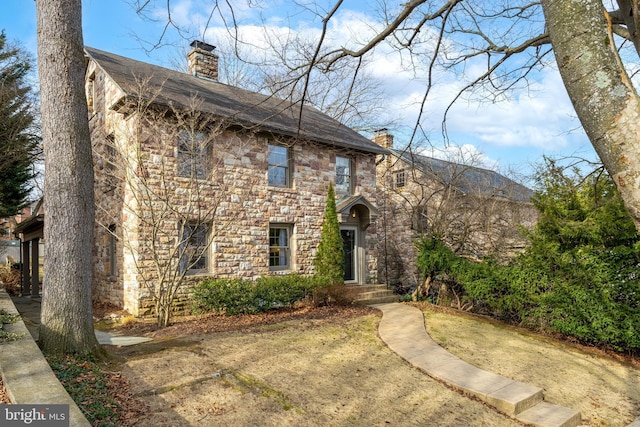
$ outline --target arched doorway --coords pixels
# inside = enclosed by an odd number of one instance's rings
[[[366,259],[366,231],[369,226],[377,217],[377,209],[367,200],[361,196],[352,196],[338,201],[336,206],[340,223],[341,234],[343,241],[345,273],[345,283],[352,284],[367,284],[368,274]]]

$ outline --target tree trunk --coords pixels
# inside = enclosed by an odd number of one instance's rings
[[[92,308],[92,261],[94,214],[93,175],[92,157],[84,85],[85,68],[81,21],[81,0],[36,0],[38,31],[38,67],[40,80],[42,133],[45,161],[45,186],[44,190],[46,255],[44,263],[45,281],[43,289],[40,335],[40,345],[44,351],[56,353],[73,352],[84,354],[97,352],[100,348],[93,329]]]
[[[433,278],[431,275],[428,275],[421,284],[420,283],[412,293],[411,298],[412,296],[412,301],[418,301],[427,300],[429,295],[430,290]]]
[[[564,83],[577,114],[591,142],[607,170],[614,180],[624,202],[634,221],[636,227],[640,232],[640,105],[638,96],[623,66],[613,41],[611,32],[601,0],[543,0],[542,5],[557,63]]]

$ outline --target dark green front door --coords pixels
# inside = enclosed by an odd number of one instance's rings
[[[345,282],[356,281],[357,277],[356,249],[356,232],[355,228],[346,228],[341,230],[342,240],[343,238],[344,258],[344,278]]]

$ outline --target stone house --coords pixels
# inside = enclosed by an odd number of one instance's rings
[[[390,151],[379,159],[377,173],[380,210],[377,229],[380,242],[378,253],[379,282],[401,289],[407,289],[416,285],[420,277],[415,261],[417,256],[415,241],[426,236],[436,236],[443,239],[457,254],[476,259],[492,256],[502,260],[508,259],[523,248],[526,242],[521,233],[521,227],[532,228],[537,218],[537,212],[531,202],[532,190],[495,171],[433,158],[407,149],[394,148],[394,137],[382,129],[374,137],[374,142]]]
[[[87,47],[86,89],[94,156],[96,209],[94,298],[126,309],[134,315],[150,314],[153,290],[183,276],[188,284],[176,290],[179,301],[187,301],[190,285],[206,277],[255,277],[290,273],[313,274],[313,259],[318,245],[329,183],[336,187],[338,211],[345,245],[345,282],[354,284],[377,283],[377,237],[375,223],[378,215],[376,184],[376,157],[388,151],[314,108],[217,82],[217,58],[213,46],[195,41],[188,55],[189,73],[178,72]]]

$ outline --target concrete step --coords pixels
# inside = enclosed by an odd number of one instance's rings
[[[358,299],[354,300],[354,303],[362,305],[370,305],[390,303],[398,302],[399,300],[397,295],[392,295],[388,296],[383,296],[367,299]]]
[[[542,402],[516,415],[516,419],[528,425],[544,427],[574,427],[581,424],[581,416],[580,412],[564,407],[545,402]]]
[[[386,285],[382,284],[377,284],[373,285],[348,285],[354,290],[355,296],[354,302],[358,304],[368,305],[394,302],[398,302],[399,298],[392,290],[388,289]]]
[[[393,291],[384,289],[386,290],[377,290],[360,292],[358,295],[359,298],[363,298],[364,299],[369,298],[373,298],[387,296],[397,296]]]
[[[347,287],[352,288],[355,290],[363,292],[380,291],[385,291],[389,290],[386,284],[367,284],[365,285],[347,285]]]
[[[384,312],[379,325],[379,335],[389,348],[395,352],[416,368],[453,387],[476,397],[504,413],[528,425],[544,427],[573,427],[581,424],[581,416],[579,412],[552,404],[543,401],[543,390],[539,387],[513,380],[479,368],[466,362],[450,353],[433,341],[426,331],[423,313],[417,308],[402,304],[383,304],[374,306]]]

